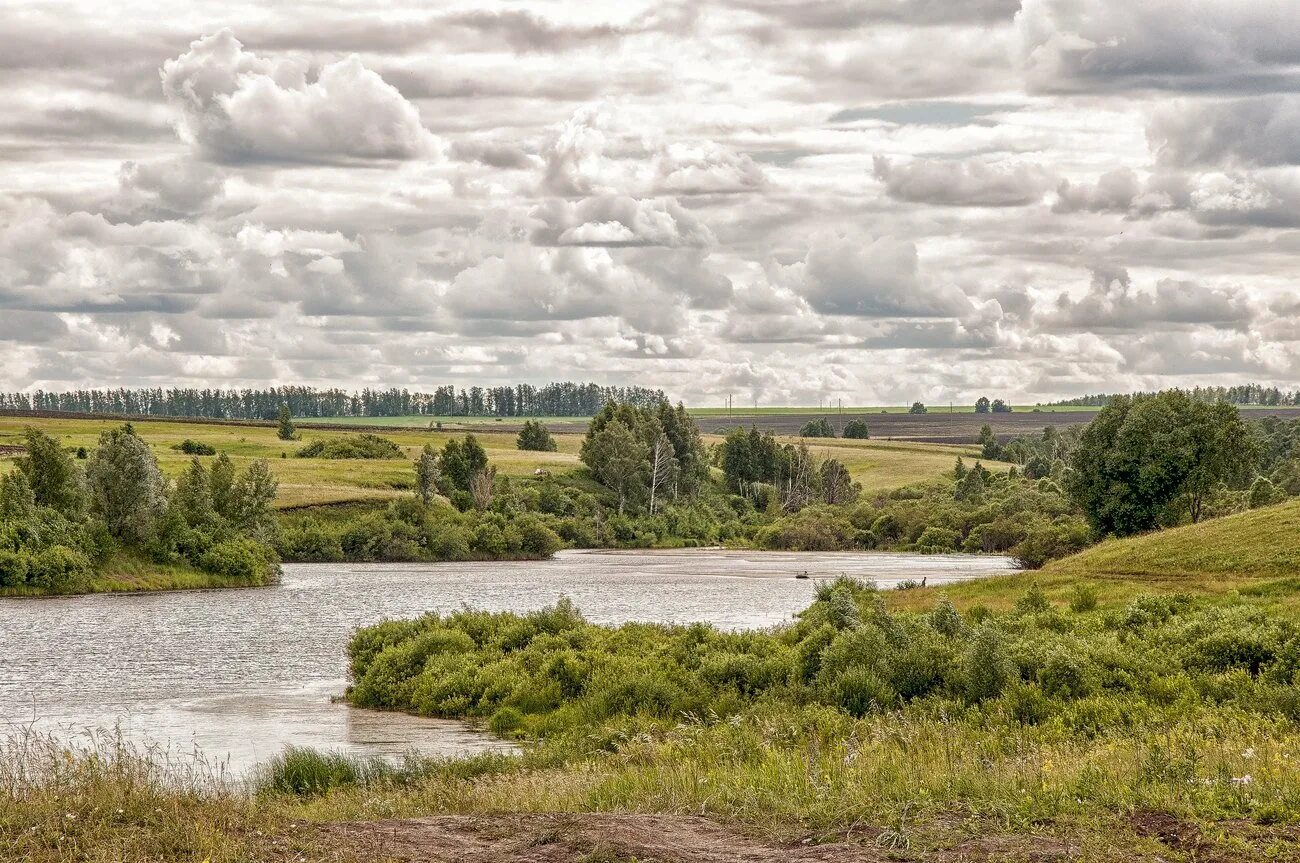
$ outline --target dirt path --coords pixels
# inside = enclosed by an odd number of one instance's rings
[[[963,841],[950,849],[921,855],[886,839],[882,844],[880,829],[864,828],[851,837],[853,841],[818,845],[810,843],[778,844],[752,839],[703,818],[680,816],[587,814],[561,815],[450,816],[323,825],[324,844],[343,857],[363,860],[477,863],[705,863],[883,863],[887,861],[923,860],[944,863],[987,861],[1070,861],[1071,848],[1047,839],[1031,837]]]

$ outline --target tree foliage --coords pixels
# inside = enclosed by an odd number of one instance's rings
[[[1198,402],[1179,390],[1171,390],[1153,396],[1119,397],[1103,408],[1082,433],[1072,457],[1067,487],[1096,531],[1105,534],[1127,535],[1176,521],[1184,513],[1194,522],[1200,519],[1213,488],[1252,464],[1254,455],[1250,437],[1235,405]]]
[[[540,421],[526,420],[519,433],[516,444],[518,450],[529,451],[551,452],[557,450],[557,445],[548,429]]]

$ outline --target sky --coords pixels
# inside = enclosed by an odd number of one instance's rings
[[[636,3],[194,2],[0,2],[0,389],[68,389],[86,386],[435,386],[578,380],[657,387],[690,404],[888,404],[998,397],[1024,403],[1095,392],[1251,381],[1295,387],[1300,348],[1300,31],[1295,0],[750,0]]]

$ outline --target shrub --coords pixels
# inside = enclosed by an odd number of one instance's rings
[[[229,578],[254,583],[260,582],[274,575],[276,567],[271,550],[262,544],[247,538],[240,537],[213,544],[203,555],[199,562],[199,567],[208,572]]]
[[[1073,586],[1069,606],[1071,611],[1075,613],[1085,613],[1096,609],[1098,604],[1098,595],[1096,587],[1090,584],[1078,583]]]
[[[800,431],[800,436],[804,437],[821,438],[832,438],[836,436],[834,429],[826,418],[820,418],[810,421],[803,425]]]
[[[843,437],[847,439],[869,439],[870,435],[868,426],[863,420],[857,419],[853,419],[846,423],[843,430]]]
[[[325,440],[315,440],[300,448],[295,455],[302,458],[345,459],[394,459],[403,457],[403,452],[397,444],[386,438],[368,432],[355,435]]]
[[[179,444],[173,446],[173,449],[177,450],[185,454],[195,456],[207,456],[216,455],[216,449],[212,445],[197,441],[192,440],[187,438]]]
[[[925,528],[915,542],[915,549],[922,553],[943,553],[955,551],[961,539],[960,534],[953,530],[936,526],[930,526]]]

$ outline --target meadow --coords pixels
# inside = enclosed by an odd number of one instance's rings
[[[174,448],[186,439],[204,442],[229,455],[239,468],[258,458],[267,459],[280,485],[275,506],[285,509],[318,505],[390,500],[411,494],[414,480],[412,463],[426,443],[438,447],[466,432],[394,427],[382,433],[403,449],[402,459],[337,459],[294,458],[295,452],[310,441],[363,433],[332,429],[300,428],[300,441],[281,441],[274,426],[142,420],[133,423],[138,434],[151,446],[165,474],[174,478],[187,468],[191,458]],[[958,454],[971,459],[979,451],[975,447],[880,441],[817,440],[809,441],[814,450],[842,459],[853,478],[869,490],[887,490],[934,478],[950,470]],[[514,432],[489,428],[474,431],[501,475],[530,478],[539,468],[554,473],[577,470],[582,434],[556,433],[556,452],[534,452],[517,450]],[[25,427],[33,426],[58,438],[67,448],[93,448],[101,431],[121,426],[122,420],[9,417],[0,417],[0,447],[20,447]],[[15,453],[0,455],[0,471],[11,467]],[[721,437],[705,436],[706,443],[718,443]]]

